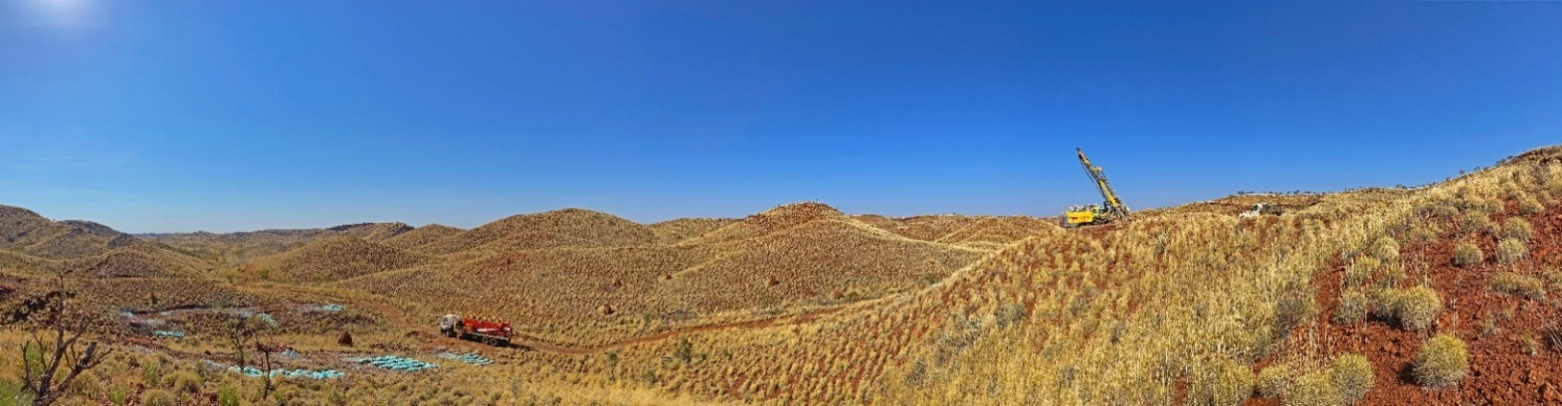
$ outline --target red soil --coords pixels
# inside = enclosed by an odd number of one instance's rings
[[[1562,312],[1556,297],[1562,292],[1550,292],[1552,297],[1538,301],[1490,291],[1487,284],[1493,273],[1508,271],[1539,277],[1539,270],[1555,270],[1562,258],[1562,211],[1550,207],[1540,215],[1524,216],[1534,225],[1535,237],[1530,244],[1530,258],[1508,266],[1495,263],[1496,236],[1487,235],[1460,237],[1445,233],[1429,244],[1401,240],[1401,255],[1408,277],[1399,287],[1416,286],[1424,275],[1446,305],[1431,328],[1421,332],[1405,331],[1386,321],[1372,319],[1348,325],[1337,325],[1329,321],[1340,297],[1345,262],[1338,260],[1315,281],[1319,289],[1316,299],[1323,310],[1316,324],[1317,340],[1327,355],[1349,352],[1365,355],[1373,365],[1375,384],[1360,404],[1387,405],[1466,404],[1562,404],[1562,348],[1553,348],[1547,344],[1542,331],[1549,325],[1555,325]],[[1465,341],[1469,350],[1470,373],[1455,386],[1437,389],[1418,387],[1411,374],[1411,364],[1427,338],[1436,333],[1450,333]],[[1459,241],[1475,241],[1487,255],[1485,263],[1466,268],[1451,266],[1452,250]],[[1504,212],[1491,216],[1499,223],[1519,213],[1511,201]],[[1288,354],[1282,350],[1258,362],[1262,367]],[[1249,405],[1278,404],[1276,399],[1249,399]],[[1309,324],[1293,329],[1293,338],[1309,332]]]

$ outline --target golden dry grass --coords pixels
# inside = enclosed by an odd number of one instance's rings
[[[1318,299],[1365,302],[1416,329],[1442,330],[1444,294],[1425,288],[1428,264],[1445,265],[1449,256],[1426,258],[1420,247],[1464,241],[1490,250],[1504,231],[1492,218],[1505,205],[1547,201],[1562,192],[1562,168],[1538,163],[1553,150],[1425,188],[1410,190],[1370,189],[1323,195],[1284,196],[1297,210],[1245,221],[1232,216],[1244,203],[1281,197],[1249,196],[1144,213],[1129,223],[1059,232],[999,221],[938,215],[910,220],[846,215],[820,204],[788,205],[708,230],[686,224],[658,231],[599,213],[575,210],[520,216],[436,239],[430,263],[331,283],[324,287],[255,282],[226,283],[205,278],[125,278],[126,294],[108,290],[106,281],[86,285],[98,302],[136,306],[146,291],[174,292],[176,303],[196,306],[219,301],[254,306],[282,306],[306,297],[396,303],[414,329],[451,310],[503,313],[548,343],[572,346],[603,345],[580,354],[549,351],[491,351],[497,366],[442,365],[438,371],[407,375],[367,372],[336,382],[286,382],[276,401],[287,404],[325,403],[338,398],[377,404],[694,404],[720,402],[768,404],[1002,405],[1021,404],[1168,404],[1180,399],[1211,404],[1242,403],[1249,388],[1287,404],[1342,404],[1374,390],[1374,370],[1358,356],[1337,354],[1314,333],[1328,320]],[[1458,382],[1469,363],[1441,334],[1429,342],[1411,371],[1431,386]],[[445,343],[368,322],[359,340],[375,351],[427,356]],[[120,360],[99,377],[100,390],[131,386],[152,362]],[[196,337],[168,349],[187,356],[158,362],[172,372],[194,370],[188,355],[221,348],[208,338]],[[286,336],[314,353],[346,352],[306,329],[295,329]],[[219,385],[233,384],[252,399],[255,385],[232,374],[218,374],[195,392],[214,393]],[[779,321],[701,330],[690,327],[779,317]],[[188,388],[175,379],[152,385],[183,397]],[[659,332],[674,333],[665,338],[614,346],[617,341]],[[279,312],[288,324],[306,324],[313,315]],[[1319,295],[1324,278],[1341,285],[1338,296]],[[1472,275],[1505,264],[1469,261]],[[1255,361],[1274,361],[1253,376]],[[611,303],[614,315],[596,311]],[[370,320],[390,316],[368,311]]]
[[[289,282],[305,282],[318,283],[352,278],[384,271],[407,268],[431,262],[433,258],[420,254],[350,236],[336,236],[312,242],[300,248],[283,253],[254,260],[247,265],[267,279]]]

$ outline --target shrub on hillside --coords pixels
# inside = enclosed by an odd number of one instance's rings
[[[236,387],[229,384],[224,384],[218,389],[217,396],[217,402],[219,406],[240,406],[240,396]]]
[[[176,396],[172,393],[166,390],[160,389],[151,389],[142,393],[140,399],[140,405],[149,406],[175,406],[177,402]]]
[[[1519,206],[1520,212],[1527,215],[1533,215],[1538,214],[1544,211],[1545,207],[1537,198],[1530,196],[1520,201]]]
[[[1192,384],[1190,398],[1192,404],[1213,405],[1238,405],[1252,395],[1254,386],[1254,375],[1249,367],[1229,359],[1222,359],[1205,366],[1204,370],[1194,376]]]
[[[1377,239],[1372,246],[1371,255],[1386,263],[1391,263],[1399,259],[1399,242],[1390,236],[1384,236]]]
[[[1365,317],[1367,309],[1367,299],[1365,294],[1358,290],[1349,290],[1342,293],[1332,319],[1337,324],[1347,324],[1359,321]]]
[[[1340,396],[1345,403],[1352,404],[1359,401],[1374,385],[1374,378],[1371,364],[1365,356],[1350,353],[1337,356],[1332,365],[1330,371],[1334,386],[1339,392]]]
[[[1488,286],[1495,291],[1525,297],[1531,299],[1540,299],[1544,297],[1545,293],[1545,288],[1543,282],[1536,278],[1511,272],[1500,272],[1492,276]]]
[[[1262,397],[1277,398],[1281,396],[1288,388],[1290,384],[1291,372],[1289,367],[1285,364],[1273,364],[1260,371],[1256,379],[1255,386],[1258,395]]]
[[[1387,289],[1379,292],[1374,314],[1380,318],[1396,320],[1401,327],[1410,330],[1422,330],[1429,326],[1435,318],[1436,314],[1442,310],[1442,302],[1436,291],[1424,286],[1419,286],[1413,288],[1402,290]]]
[[[1504,238],[1499,243],[1496,253],[1497,262],[1506,264],[1516,262],[1524,258],[1528,255],[1528,250],[1525,242],[1515,238]]]
[[[1503,231],[1502,235],[1506,238],[1514,238],[1526,242],[1530,241],[1533,237],[1533,227],[1529,221],[1521,217],[1511,217],[1504,222]]]
[[[1542,275],[1548,288],[1553,291],[1562,291],[1562,270],[1545,271]]]
[[[1331,375],[1326,370],[1310,373],[1302,376],[1284,393],[1281,404],[1289,406],[1294,405],[1298,406],[1339,405],[1343,403],[1339,390],[1335,387]]]
[[[1471,242],[1461,242],[1455,247],[1453,258],[1453,264],[1462,267],[1466,267],[1484,262],[1484,254],[1478,246]]]
[[[191,393],[198,393],[201,388],[201,378],[194,373],[188,372],[177,372],[163,376],[163,386],[176,392]]]
[[[1407,277],[1403,265],[1397,263],[1385,266],[1378,271],[1378,276],[1374,285],[1383,288],[1392,288],[1398,286]]]
[[[1481,233],[1494,234],[1498,231],[1498,226],[1487,214],[1478,212],[1469,212],[1462,217],[1459,224],[1459,234],[1466,235]]]
[[[1346,270],[1345,275],[1345,284],[1348,286],[1357,286],[1369,280],[1375,272],[1381,266],[1381,262],[1376,256],[1361,256],[1356,258]]]
[[[1448,386],[1455,384],[1464,378],[1468,370],[1467,348],[1464,342],[1458,338],[1447,334],[1439,334],[1426,342],[1414,361],[1413,374],[1416,380],[1420,385],[1432,388]]]

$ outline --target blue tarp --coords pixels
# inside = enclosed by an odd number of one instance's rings
[[[177,331],[161,330],[154,331],[154,335],[161,337],[180,338],[185,338],[185,333]]]
[[[382,356],[363,358],[351,358],[345,359],[349,362],[374,365],[381,368],[400,371],[407,371],[412,372],[435,368],[437,365],[415,359],[387,355]]]
[[[494,364],[492,360],[481,356],[476,353],[471,353],[459,355],[450,353],[441,353],[440,357],[447,359],[450,359],[476,365],[489,365]]]
[[[300,369],[294,369],[292,370],[274,370],[269,372],[271,377],[305,378],[316,379],[327,379],[345,376],[345,373],[334,370],[325,370],[315,371]],[[229,367],[228,370],[234,372],[238,372],[250,377],[261,377],[267,375],[262,370],[252,367],[246,367],[242,369],[235,367]]]
[[[338,304],[325,304],[323,305],[317,305],[309,306],[308,309],[312,311],[339,312],[345,310],[345,306]]]

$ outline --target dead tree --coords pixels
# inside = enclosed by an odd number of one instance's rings
[[[70,308],[68,300],[75,295],[65,289],[65,275],[70,272],[63,272],[57,277],[54,289],[41,296],[24,300],[19,306],[11,311],[12,321],[31,324],[31,339],[23,343],[21,347],[24,370],[23,382],[26,390],[33,395],[33,406],[52,405],[80,374],[97,366],[113,352],[112,348],[99,349],[99,340],[90,340],[84,349],[78,348],[82,338],[92,324],[90,319],[85,315]],[[63,378],[55,380],[62,368],[67,368]],[[37,353],[30,355],[31,350]]]
[[[271,355],[279,349],[274,345],[268,345],[263,343],[257,338],[255,343],[257,351],[262,354],[262,375],[263,389],[261,399],[268,399],[270,394],[274,389],[272,384],[271,373],[273,366]]]

